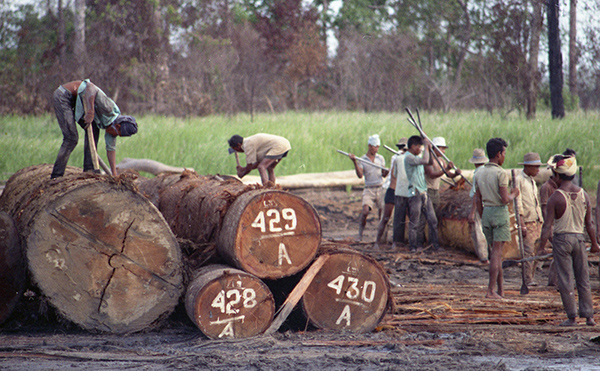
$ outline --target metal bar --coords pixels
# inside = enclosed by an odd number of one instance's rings
[[[359,157],[355,157],[355,159],[361,162],[380,169],[385,171],[389,171],[389,169],[373,163],[373,162],[366,160],[363,159]],[[351,155],[348,153],[337,149],[337,153],[338,152],[349,157]]]

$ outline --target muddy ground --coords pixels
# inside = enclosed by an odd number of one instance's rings
[[[55,319],[50,308],[44,317],[25,320],[18,314],[0,328],[0,370],[61,370],[65,369],[116,370],[202,369],[211,370],[532,370],[600,370],[598,359],[600,328],[581,325],[574,328],[558,327],[564,316],[556,288],[545,286],[548,261],[536,273],[537,285],[526,298],[519,295],[521,281],[519,266],[505,268],[506,301],[484,299],[488,275],[487,266],[478,262],[475,256],[447,247],[435,251],[425,250],[411,255],[406,246],[395,252],[376,252],[372,249],[377,221],[373,214],[369,219],[364,241],[358,244],[352,240],[357,231],[357,218],[360,211],[360,190],[332,189],[305,189],[292,191],[313,204],[321,217],[324,239],[336,241],[373,256],[387,269],[392,285],[397,308],[386,316],[376,331],[365,334],[350,334],[315,330],[301,331],[289,329],[272,335],[234,341],[209,340],[201,334],[178,308],[162,327],[152,331],[124,336],[89,333]],[[597,257],[592,257],[592,285],[596,310],[600,308]]]

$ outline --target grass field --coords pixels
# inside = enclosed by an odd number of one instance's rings
[[[292,147],[290,154],[277,168],[276,175],[347,170],[354,169],[348,158],[335,151],[339,149],[361,155],[366,152],[368,135],[379,133],[383,143],[393,148],[399,137],[415,135],[416,131],[408,122],[406,112],[395,113],[365,113],[347,112],[264,114],[256,115],[253,123],[249,115],[217,116],[198,118],[178,118],[154,116],[138,116],[139,133],[131,137],[118,139],[117,162],[125,158],[148,158],[170,165],[194,168],[199,174],[235,174],[235,158],[227,154],[227,139],[234,134],[246,136],[261,132],[284,136],[290,140]],[[532,121],[516,116],[505,118],[485,112],[435,113],[420,112],[425,132],[431,137],[444,136],[449,146],[446,154],[459,168],[472,169],[468,161],[475,147],[483,148],[490,137],[502,137],[509,142],[505,167],[517,167],[526,152],[533,151],[540,153],[543,161],[569,147],[577,151],[579,164],[584,168],[584,187],[595,192],[600,175],[600,149],[595,146],[596,136],[600,131],[600,114],[596,112],[569,113],[563,120],[552,120],[548,112],[538,112],[537,119]],[[4,181],[20,168],[43,163],[53,163],[63,137],[53,114],[35,117],[0,116],[0,180]],[[82,167],[84,130],[79,129],[80,141],[70,158],[69,165]],[[106,160],[102,130],[98,153]],[[392,154],[381,146],[380,151],[388,163]],[[245,163],[243,153],[239,159]]]

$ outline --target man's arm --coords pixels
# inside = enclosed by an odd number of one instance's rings
[[[116,151],[113,151],[107,150],[107,156],[110,168],[113,176],[117,177],[116,158]]]
[[[513,201],[520,193],[518,189],[519,188],[512,188],[512,189],[509,194],[508,187],[499,187],[499,192],[502,202],[506,205]]]
[[[349,154],[349,157],[353,162],[355,169],[356,174],[359,179],[363,177],[363,171],[361,166],[359,165],[355,155],[353,154]]]
[[[480,216],[482,216],[483,208],[482,200],[482,196],[480,192],[479,188],[477,188],[473,199],[473,202]]]
[[[236,167],[237,174],[239,178],[243,178],[246,175],[251,172],[251,170],[255,169],[258,167],[259,163],[258,162],[256,163],[247,164],[245,167],[239,166]]]
[[[585,198],[586,202],[586,207],[585,224],[586,230],[591,240],[591,248],[590,252],[595,253],[600,252],[600,248],[598,244],[595,227],[592,218],[592,209],[588,194],[584,191]]]
[[[88,82],[86,86],[84,95],[82,101],[84,108],[84,120],[86,127],[92,123],[94,119],[95,113],[95,100],[98,90],[98,89],[92,82]]]
[[[549,198],[546,210],[546,216],[545,216],[541,234],[536,251],[540,254],[544,253],[545,247],[550,237],[552,231],[552,227],[555,219],[555,213],[557,201],[557,196],[554,194]]]

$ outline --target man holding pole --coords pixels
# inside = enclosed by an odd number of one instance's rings
[[[425,178],[427,185],[427,192],[431,199],[434,209],[437,210],[440,203],[440,196],[439,194],[441,177],[446,174],[450,178],[454,178],[461,174],[460,169],[453,170],[455,165],[451,162],[446,162],[442,157],[448,147],[446,144],[445,138],[441,137],[436,137],[431,140],[437,148],[434,148],[432,152],[434,159],[429,165],[425,165]]]
[[[486,298],[502,299],[504,294],[503,286],[502,253],[504,243],[511,240],[509,214],[507,205],[519,195],[519,190],[515,187],[509,193],[509,176],[502,168],[506,155],[506,148],[508,144],[501,138],[491,138],[486,145],[486,150],[490,161],[475,175],[473,182],[475,189],[475,202],[478,212],[482,219],[482,228],[488,243],[491,247],[489,271],[489,283]]]
[[[359,219],[359,230],[357,240],[362,241],[363,232],[366,225],[367,217],[370,211],[376,207],[378,210],[378,217],[381,217],[383,205],[383,190],[382,186],[384,177],[388,174],[389,170],[382,169],[385,165],[385,158],[377,153],[381,143],[378,133],[368,137],[368,150],[366,154],[361,157],[359,162],[354,154],[348,154],[354,164],[356,175],[360,178],[365,177],[365,184],[362,196],[362,210]],[[369,163],[376,165],[377,166],[370,166]]]
[[[540,237],[543,218],[540,201],[538,195],[538,189],[534,177],[539,173],[539,169],[543,164],[540,160],[539,154],[535,152],[529,152],[524,155],[524,161],[519,164],[524,166],[523,170],[518,173],[515,178],[516,187],[519,189],[520,194],[517,198],[518,208],[522,225],[521,227],[523,236],[524,258],[535,256],[535,243]],[[536,286],[537,284],[534,280],[536,262],[530,261],[522,263],[527,286]]]
[[[84,171],[99,170],[96,149],[99,136],[99,129],[106,129],[105,140],[107,155],[112,175],[117,176],[116,161],[116,136],[126,137],[137,133],[137,124],[135,118],[121,115],[119,107],[100,89],[88,79],[72,81],[64,84],[56,89],[53,96],[54,107],[57,120],[63,134],[63,141],[59,151],[51,175],[51,179],[63,176],[71,153],[78,143],[78,134],[76,123],[87,131],[84,142]]]
[[[437,224],[437,218],[430,198],[427,193],[427,186],[425,180],[425,175],[424,166],[430,163],[431,143],[428,139],[424,139],[420,136],[411,136],[408,141],[408,151],[404,159],[406,176],[408,180],[408,196],[409,218],[409,247],[411,252],[417,252],[419,223],[422,212],[428,224],[429,230],[429,242],[436,251],[439,247]],[[423,151],[423,144],[425,144],[425,149],[422,157],[418,157]]]
[[[591,253],[596,253],[600,251],[593,222],[591,202],[587,193],[572,182],[578,168],[575,156],[554,155],[549,164],[554,174],[558,174],[556,181],[558,188],[552,195],[548,201],[545,220],[542,228],[542,232],[538,247],[541,253],[553,230],[552,250],[558,278],[558,287],[568,319],[560,326],[577,326],[576,315],[586,319],[587,326],[596,326],[593,316],[593,305],[589,279],[588,262],[585,241],[584,228],[591,240]],[[579,302],[579,311],[576,303],[574,290],[576,286]]]

